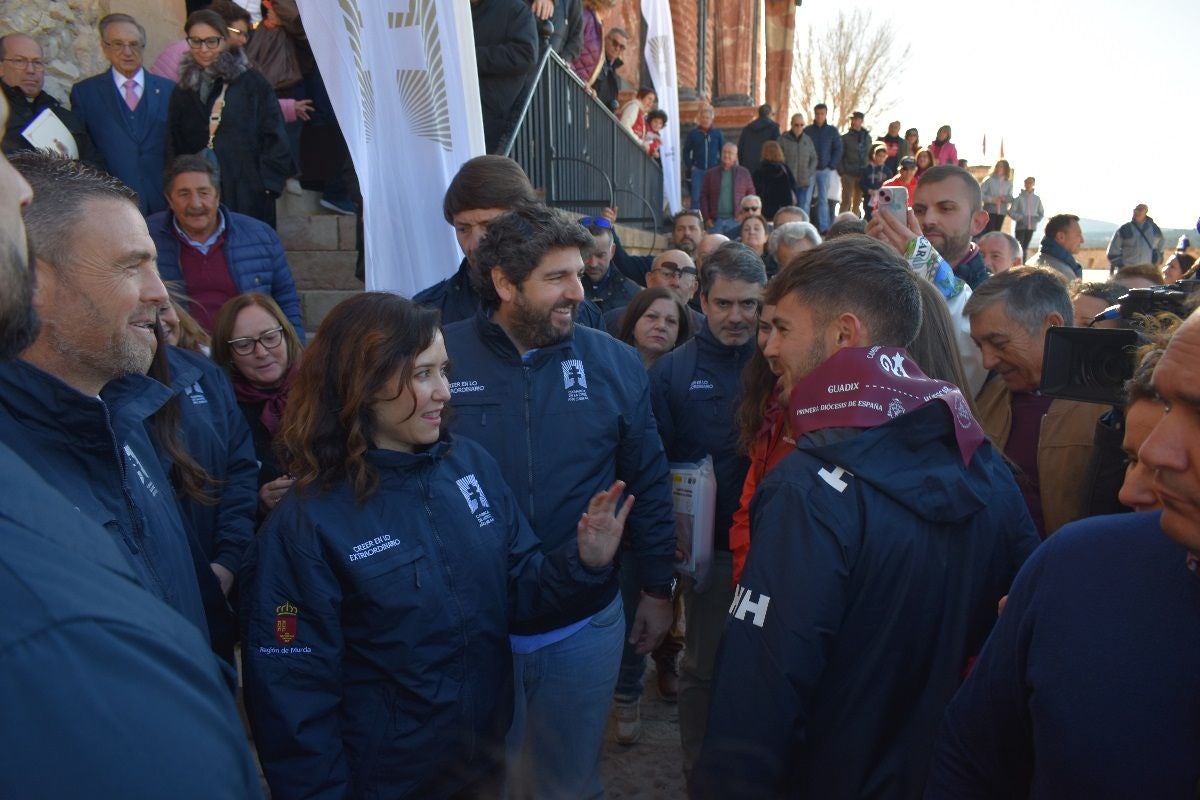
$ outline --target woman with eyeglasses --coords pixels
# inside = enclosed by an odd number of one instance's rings
[[[480,445],[446,431],[450,397],[449,363],[436,311],[389,293],[366,292],[342,302],[327,315],[298,375],[282,435],[297,484],[263,526],[241,571],[246,706],[266,779],[275,798],[492,798],[504,795],[505,737],[513,715],[513,664],[509,633],[511,624],[594,603],[611,582],[611,565],[633,497],[620,505],[621,481],[594,496],[567,542],[543,552],[495,461]]]
[[[212,358],[230,377],[239,404],[253,435],[254,447],[259,464],[258,478],[260,510],[267,513],[275,507],[294,482],[280,463],[274,445],[300,361],[302,347],[294,328],[277,304],[268,294],[249,292],[230,298],[218,312],[213,325]]]
[[[179,155],[200,153],[217,162],[220,172],[220,200],[227,209],[275,225],[275,203],[294,167],[277,98],[264,76],[251,68],[243,51],[230,45],[229,32],[222,16],[206,8],[190,15],[185,26],[188,49],[180,64],[179,79],[168,106],[167,162]]]

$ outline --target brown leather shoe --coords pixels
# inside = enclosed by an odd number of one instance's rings
[[[677,702],[679,679],[674,661],[656,661],[657,683],[661,698],[668,702]]]

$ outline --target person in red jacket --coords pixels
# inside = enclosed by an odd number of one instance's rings
[[[721,150],[720,168],[706,171],[701,192],[701,210],[709,232],[727,235],[740,224],[735,215],[744,197],[755,193],[753,179],[749,170],[739,165],[737,144],[726,143]]]

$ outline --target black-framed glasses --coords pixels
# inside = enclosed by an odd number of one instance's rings
[[[31,68],[35,71],[41,71],[45,69],[45,61],[38,59],[30,59],[22,57],[3,58],[3,62],[13,64],[19,70],[23,71]]]
[[[761,212],[761,206],[743,206],[742,209],[743,211],[756,213]]]
[[[675,262],[669,261],[664,261],[653,269],[663,277],[669,279],[680,279],[685,275],[697,276],[698,273],[695,267],[684,265],[682,266]]]
[[[282,326],[263,332],[259,337],[244,337],[226,341],[233,352],[239,355],[249,355],[254,352],[256,345],[261,344],[265,350],[272,350],[278,347],[283,341],[283,328]]]
[[[613,229],[611,221],[605,217],[596,217],[589,216],[580,218],[579,222],[583,226],[588,228],[595,227],[611,230]]]
[[[206,49],[215,49],[219,47],[224,38],[220,36],[215,36],[202,38],[188,36],[186,40],[190,48],[195,49],[205,48]]]

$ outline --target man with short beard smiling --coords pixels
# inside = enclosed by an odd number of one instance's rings
[[[581,250],[592,247],[593,240],[583,227],[562,212],[540,206],[527,206],[496,216],[475,251],[473,283],[485,307],[474,317],[445,327],[444,336],[453,367],[450,387],[455,414],[452,430],[480,442],[500,464],[521,509],[547,553],[574,537],[578,516],[601,482],[606,488],[619,478],[637,499],[628,518],[627,532],[642,591],[629,639],[643,655],[656,647],[671,626],[675,532],[667,464],[651,409],[647,377],[636,351],[603,333],[573,324],[574,309],[583,301]],[[603,600],[514,624],[512,640],[517,691],[511,742],[520,747],[515,778],[539,797],[601,797],[598,760],[622,649],[622,606],[615,571]]]
[[[6,720],[0,735],[0,794],[6,797],[146,796],[258,797],[260,783],[229,690],[201,632],[148,593],[122,553],[128,547],[48,483],[50,479],[66,493],[78,492],[70,473],[54,470],[51,478],[40,457],[26,462],[14,450],[13,421],[7,388],[0,399],[0,473],[4,478],[4,499],[0,507],[0,634],[0,704]],[[31,186],[0,155],[0,362],[8,362],[36,339],[39,327],[30,304],[35,275],[20,212],[31,200]],[[137,732],[138,759],[129,760],[129,739],[116,728]],[[71,769],[62,769],[62,753],[73,753]],[[0,126],[8,114],[7,102],[0,99]],[[47,446],[65,449],[56,436]]]
[[[0,365],[0,438],[48,481],[53,481],[83,515],[108,528],[143,587],[207,633],[197,572],[168,477],[164,473],[144,422],[172,396],[168,388],[146,376],[156,345],[154,330],[158,309],[167,303],[167,293],[158,275],[153,244],[132,192],[117,180],[81,164],[38,152],[14,155],[13,164],[34,189],[34,199],[25,214],[29,240],[36,255],[37,290],[33,306],[42,322],[40,332],[18,359]]]

